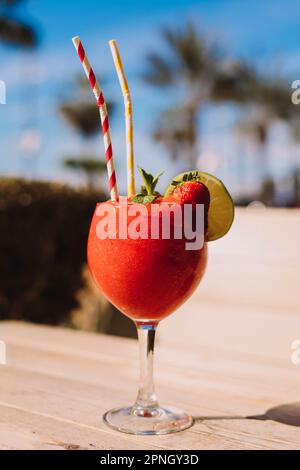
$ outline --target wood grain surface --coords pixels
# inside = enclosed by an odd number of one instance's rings
[[[173,435],[136,437],[115,432],[102,423],[102,414],[109,408],[133,403],[136,393],[138,370],[138,348],[135,340],[15,322],[0,322],[0,338],[7,344],[7,364],[0,366],[1,387],[0,392],[0,449],[276,449],[300,449],[300,365],[292,363],[292,342],[300,337],[300,252],[299,248],[300,222],[300,211],[270,210],[239,210],[231,233],[224,239],[210,245],[210,258],[206,278],[193,297],[177,312],[161,324],[158,333],[155,363],[156,388],[162,405],[167,404],[183,408],[195,417],[196,423],[191,429]]]

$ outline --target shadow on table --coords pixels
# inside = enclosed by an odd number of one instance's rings
[[[243,419],[262,420],[270,420],[293,426],[300,427],[300,403],[290,403],[281,405],[268,409],[265,413],[261,415],[245,416],[246,417],[238,416],[194,416],[195,422],[202,422],[210,420],[239,420]]]

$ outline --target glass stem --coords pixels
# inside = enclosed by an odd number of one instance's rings
[[[137,398],[133,408],[135,413],[137,413],[142,416],[149,416],[158,407],[158,403],[154,388],[153,373],[153,360],[155,336],[157,324],[136,323],[137,329],[140,354],[140,377],[139,388]]]

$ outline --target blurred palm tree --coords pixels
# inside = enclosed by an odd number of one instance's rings
[[[82,100],[74,103],[72,102],[63,103],[60,107],[60,111],[66,120],[75,130],[79,132],[82,137],[87,138],[94,136],[99,129],[100,124],[100,120],[99,111],[95,102],[89,102]]]
[[[177,92],[176,105],[162,112],[156,124],[153,134],[155,140],[162,143],[168,150],[172,159],[185,158],[191,167],[196,167],[198,152],[199,133],[198,122],[204,104],[210,102],[233,102],[243,107],[245,117],[239,122],[238,129],[240,133],[258,144],[261,157],[261,177],[267,180],[270,176],[267,169],[266,146],[271,125],[277,120],[282,120],[291,125],[295,133],[300,135],[299,117],[296,112],[298,108],[291,103],[290,86],[283,80],[276,77],[271,78],[263,75],[250,65],[237,61],[228,60],[221,48],[216,44],[208,42],[197,30],[193,23],[188,23],[183,29],[164,29],[162,35],[166,48],[166,53],[152,53],[148,55],[146,68],[143,77],[146,82],[154,86],[164,89],[173,87]],[[182,96],[182,105],[179,101]]]
[[[240,124],[240,130],[254,138],[260,145],[265,146],[267,141],[269,128],[273,124],[275,120],[281,120],[293,124],[296,117],[295,108],[291,101],[291,94],[289,84],[278,78],[272,78],[260,77],[257,75],[254,85],[251,99],[246,109],[246,117]]]
[[[94,188],[99,186],[99,174],[106,172],[106,165],[105,161],[97,160],[94,158],[87,155],[80,158],[81,159],[70,157],[66,157],[64,161],[64,165],[69,168],[80,173],[83,173],[86,178],[87,188]]]
[[[76,96],[81,96],[80,100],[70,101],[65,102],[60,105],[59,109],[62,115],[67,122],[72,127],[87,141],[101,131],[101,126],[99,112],[95,100],[91,96],[91,92],[87,80],[81,78],[76,81],[77,89]],[[81,155],[79,156],[69,156],[64,159],[64,163],[65,167],[85,175],[87,186],[92,189],[99,186],[99,176],[106,171],[106,164],[104,159],[102,160],[93,155]],[[111,102],[107,102],[107,106],[110,117],[111,116],[115,105]]]
[[[183,155],[187,155],[192,165],[197,157],[196,140],[196,122],[192,122],[190,126],[191,114],[189,106],[182,105],[168,109],[161,114],[153,134],[155,140],[164,144],[173,160],[177,160]]]
[[[221,52],[218,46],[208,43],[197,31],[193,24],[189,23],[181,30],[163,29],[162,35],[168,50],[168,54],[152,53],[147,56],[148,65],[144,74],[144,80],[150,84],[162,88],[175,87],[184,95],[184,102],[183,106],[172,107],[162,114],[154,132],[154,138],[164,144],[169,150],[173,159],[182,154],[190,163],[195,168],[198,154],[197,143],[197,126],[200,108],[210,94],[211,88],[216,72],[216,65],[221,57]]]
[[[148,54],[146,71],[143,76],[144,80],[150,84],[161,88],[176,87],[177,94],[183,96],[183,104],[168,109],[161,114],[153,134],[154,139],[164,144],[169,151],[172,158],[185,157],[192,167],[196,167],[198,152],[198,122],[200,113],[204,104],[210,101],[234,101],[242,104],[247,101],[253,92],[255,77],[250,69],[239,63],[226,63],[223,51],[217,44],[209,42],[200,34],[192,23],[188,23],[183,29],[176,30],[168,29],[163,30],[162,35],[168,51],[165,55],[158,53]]]
[[[275,198],[274,184],[269,184],[272,179],[268,166],[267,147],[270,129],[276,121],[282,121],[289,125],[292,130],[292,136],[299,126],[299,114],[291,99],[290,85],[280,78],[276,77],[269,78],[260,76],[257,73],[257,78],[254,89],[253,97],[245,109],[245,118],[241,120],[238,126],[238,131],[243,135],[257,143],[260,156],[260,166],[258,173],[262,182],[262,187],[260,199],[268,205],[272,205],[271,202]]]
[[[19,19],[15,13],[15,8],[24,0],[0,0],[0,40],[8,44],[24,47],[33,47],[37,45],[38,41],[38,37],[37,32],[34,26],[30,25]]]
[[[291,131],[291,137],[299,141],[300,135],[300,116],[297,107],[291,102],[291,93],[290,84],[280,76],[267,77],[257,73],[255,83],[254,81],[253,95],[245,109],[245,117],[240,122],[238,126],[238,131],[243,135],[257,143],[260,157],[260,164],[257,172],[261,179],[261,190],[258,198],[267,205],[276,205],[276,197],[275,184],[269,171],[268,164],[267,146],[269,139],[270,130],[276,121],[286,123],[289,127]],[[298,201],[296,185],[290,189],[294,192],[293,200]]]

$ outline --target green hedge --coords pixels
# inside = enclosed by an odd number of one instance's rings
[[[55,325],[65,323],[69,312],[76,307],[76,293],[82,286],[81,270],[86,258],[86,242],[91,218],[97,201],[103,200],[104,195],[89,191],[72,189],[66,186],[45,182],[31,182],[13,179],[0,179],[0,250],[1,256],[0,275],[1,279],[0,290],[0,319],[25,319],[35,322]]]

